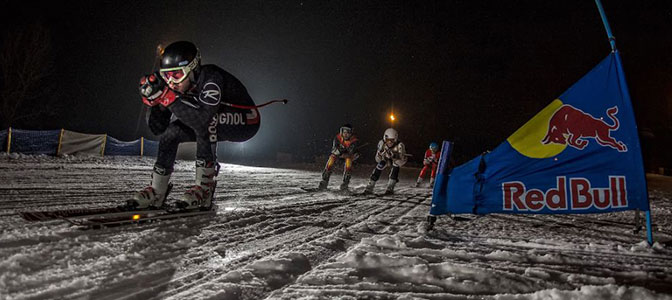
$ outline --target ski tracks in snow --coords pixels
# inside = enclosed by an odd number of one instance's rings
[[[433,231],[425,232],[424,220],[429,210],[431,195],[429,190],[399,186],[396,194],[387,196],[346,195],[330,192],[304,192],[298,187],[316,184],[319,173],[306,171],[224,165],[218,178],[217,215],[93,230],[80,230],[58,221],[29,223],[16,216],[16,211],[113,206],[147,184],[152,164],[150,159],[124,158],[73,158],[25,157],[0,162],[0,258],[0,298],[13,299],[92,298],[101,299],[216,299],[374,298],[379,299],[421,298],[428,299],[498,298],[531,299],[563,295],[612,296],[625,299],[642,297],[667,299],[672,281],[672,251],[661,243],[651,248],[642,245],[643,233],[632,233],[632,223],[620,219],[623,215],[578,216],[492,215],[476,218],[450,218],[442,215]],[[179,162],[173,177],[175,198],[193,182],[193,162]],[[656,191],[656,197],[667,201],[655,207],[659,213],[657,238],[669,241],[671,235],[663,230],[670,221],[669,193]],[[361,188],[367,179],[361,176],[352,180],[352,186]]]

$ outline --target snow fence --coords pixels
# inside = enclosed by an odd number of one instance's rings
[[[35,154],[56,155],[80,155],[99,156],[112,155],[141,156],[156,156],[158,152],[158,142],[141,138],[134,141],[121,141],[106,134],[87,134],[63,129],[59,130],[26,130],[11,128],[0,130],[0,142],[3,150],[9,153]]]
[[[0,130],[0,146],[3,148],[0,148],[0,149],[5,150],[9,153],[9,149],[7,147],[8,143],[7,145],[8,130],[9,131],[8,129],[3,129],[5,130]]]

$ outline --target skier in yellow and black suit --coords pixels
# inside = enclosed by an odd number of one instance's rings
[[[333,140],[332,150],[322,174],[322,180],[319,184],[318,189],[323,190],[327,188],[332,171],[335,162],[341,159],[345,161],[343,177],[343,181],[340,186],[340,190],[347,190],[351,176],[351,172],[353,161],[357,159],[359,155],[356,151],[358,140],[353,134],[353,130],[352,125],[346,124],[341,127],[339,132]]]

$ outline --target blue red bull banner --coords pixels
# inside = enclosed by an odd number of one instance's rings
[[[636,209],[649,211],[647,190],[637,129],[629,95],[619,55],[615,50],[587,74],[515,132],[504,142],[491,152],[487,152],[462,165],[450,170],[447,163],[441,163],[437,174],[430,213],[434,215],[468,213],[479,214],[500,213],[549,214],[566,214],[601,213]],[[449,159],[453,146],[444,142],[441,159]]]

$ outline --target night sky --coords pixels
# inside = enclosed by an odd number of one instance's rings
[[[33,22],[43,23],[49,31],[53,48],[54,66],[51,81],[55,86],[54,94],[62,106],[57,118],[31,126],[68,129],[88,133],[105,133],[125,141],[144,136],[154,139],[144,122],[137,126],[143,108],[137,89],[139,77],[152,71],[157,46],[188,39],[200,48],[204,64],[217,64],[241,80],[257,103],[285,98],[291,103],[263,108],[260,132],[243,146],[226,144],[227,150],[254,158],[275,157],[276,152],[290,152],[298,159],[312,160],[314,155],[327,155],[333,137],[343,123],[352,123],[359,138],[371,144],[362,150],[365,160],[372,160],[375,145],[390,124],[386,116],[393,109],[398,119],[395,125],[410,153],[420,157],[431,141],[451,140],[455,142],[455,159],[459,163],[496,146],[608,55],[610,47],[594,1],[280,1],[100,1],[63,3],[49,8],[30,1],[3,1],[3,7],[18,6],[16,10],[3,9],[3,34],[24,30]],[[672,155],[666,151],[672,144],[672,5],[667,1],[602,1],[621,53],[640,131],[647,167],[672,166]]]

